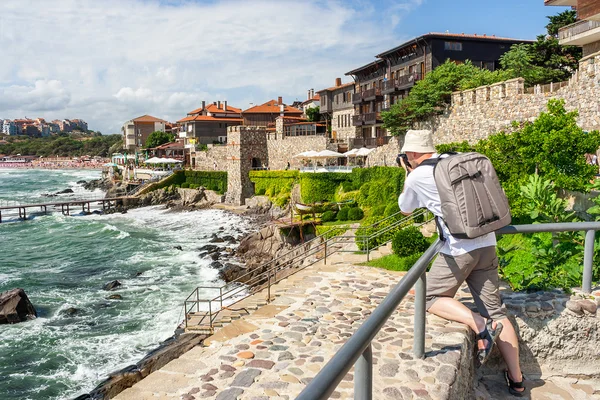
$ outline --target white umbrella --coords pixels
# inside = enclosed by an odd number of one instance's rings
[[[171,158],[164,158],[166,159],[161,159],[163,163],[182,163],[182,161],[180,160],[175,159]]]
[[[310,151],[307,151],[294,155],[293,158],[312,158],[316,157],[319,153],[313,150],[308,150]]]
[[[357,155],[358,149],[353,149],[349,151],[348,151],[343,154],[343,156],[348,157],[356,157]]]
[[[324,150],[319,152],[313,157],[315,158],[331,158],[344,157],[344,155],[338,152],[336,152],[329,150]]]
[[[154,164],[163,163],[165,162],[161,159],[157,157],[153,157],[144,161],[146,162],[144,163],[149,164]]]
[[[374,149],[369,149],[364,147],[362,148],[361,148],[357,151],[356,156],[366,156],[370,154]]]

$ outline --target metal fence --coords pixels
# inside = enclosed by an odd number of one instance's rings
[[[341,381],[351,368],[355,366],[354,381],[354,399],[359,400],[372,400],[373,367],[371,342],[399,305],[411,288],[415,285],[413,354],[417,358],[424,358],[425,330],[425,319],[426,271],[427,267],[444,244],[438,239],[426,251],[369,317],[298,396],[296,400],[307,400],[328,399]],[[560,223],[508,226],[498,230],[496,234],[536,233],[545,232],[585,231],[583,277],[582,288],[585,293],[591,293],[592,272],[595,232],[600,229],[600,222],[579,222],[577,223]]]
[[[376,229],[381,225],[386,225],[381,229],[365,235],[332,235],[332,232],[338,231],[341,227],[336,227],[276,258],[222,286],[199,286],[184,300],[185,320],[186,329],[188,326],[188,320],[197,313],[202,317],[197,324],[206,326],[213,330],[215,320],[223,309],[239,302],[257,292],[266,289],[268,302],[271,298],[271,287],[285,278],[322,260],[326,263],[327,257],[338,252],[355,251],[344,249],[345,245],[355,242],[364,243],[365,252],[368,260],[371,252],[388,243],[391,239],[382,240],[376,245],[368,245],[375,239],[387,233],[393,232],[409,225],[415,225],[419,226],[428,222],[429,211],[422,209],[407,217],[402,216],[400,212],[384,218],[370,225],[361,227],[342,227],[347,231],[365,230]],[[201,298],[200,292],[219,294]],[[422,218],[421,223],[415,220]]]

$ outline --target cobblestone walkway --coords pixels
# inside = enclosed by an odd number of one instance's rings
[[[308,383],[383,299],[404,274],[372,268],[353,266],[353,262],[362,261],[361,256],[346,254],[332,257],[327,265],[317,264],[289,278],[274,287],[275,299],[254,313],[223,328],[206,341],[207,347],[196,347],[117,396],[119,400],[168,399],[245,399],[258,400],[295,398]],[[382,330],[373,343],[374,375],[374,399],[446,399],[451,385],[464,385],[465,366],[461,367],[461,357],[471,357],[472,340],[466,327],[428,315],[426,342],[426,359],[414,360],[412,354],[412,335],[413,329],[412,296],[408,296]],[[576,379],[539,385],[531,398],[540,399],[574,398],[579,399],[594,398],[592,393],[599,388],[577,386]],[[498,374],[479,378],[476,394],[478,399],[496,399],[508,392]],[[353,370],[351,370],[335,391],[332,398],[353,399]],[[570,397],[555,397],[566,392]]]

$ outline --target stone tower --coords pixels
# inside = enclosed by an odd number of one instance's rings
[[[260,169],[268,167],[268,163],[267,132],[265,127],[247,126],[233,126],[228,128],[227,143],[228,188],[225,202],[238,205],[243,205],[246,198],[251,197],[254,193],[253,185],[249,178],[249,172],[254,169]]]

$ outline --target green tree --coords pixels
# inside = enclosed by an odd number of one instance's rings
[[[174,140],[174,135],[165,132],[159,131],[153,131],[149,136],[145,144],[145,148],[153,148],[161,145],[165,143],[168,143]]]
[[[492,162],[509,200],[512,214],[517,218],[528,216],[530,210],[527,206],[527,199],[522,195],[521,188],[528,183],[528,176],[537,173],[544,179],[552,181],[557,188],[578,191],[587,191],[586,185],[595,175],[597,168],[586,163],[585,154],[595,152],[600,142],[600,135],[598,131],[584,132],[576,123],[577,111],[567,112],[564,107],[564,100],[553,99],[548,102],[548,112],[541,113],[534,122],[524,124],[521,128],[510,134],[501,132],[481,141],[475,145],[475,150],[487,156]]]
[[[578,67],[578,63],[582,56],[582,49],[576,46],[560,46],[558,36],[558,30],[562,27],[576,22],[576,11],[568,10],[554,16],[548,16],[549,22],[546,26],[547,34],[539,35],[533,44],[517,44],[512,46],[510,50],[499,59],[503,69],[512,71],[515,76],[519,76],[524,78],[527,86],[564,81],[568,79]]]
[[[381,113],[385,128],[393,135],[402,134],[416,122],[424,120],[435,114],[440,112],[450,103],[451,93],[457,90],[464,90],[513,78],[511,71],[491,71],[478,68],[468,61],[463,64],[458,65],[450,61],[446,61],[427,75],[413,87],[408,96],[392,106],[389,111]]]
[[[317,122],[321,120],[320,107],[318,106],[316,107],[307,108],[306,113],[309,122]]]

